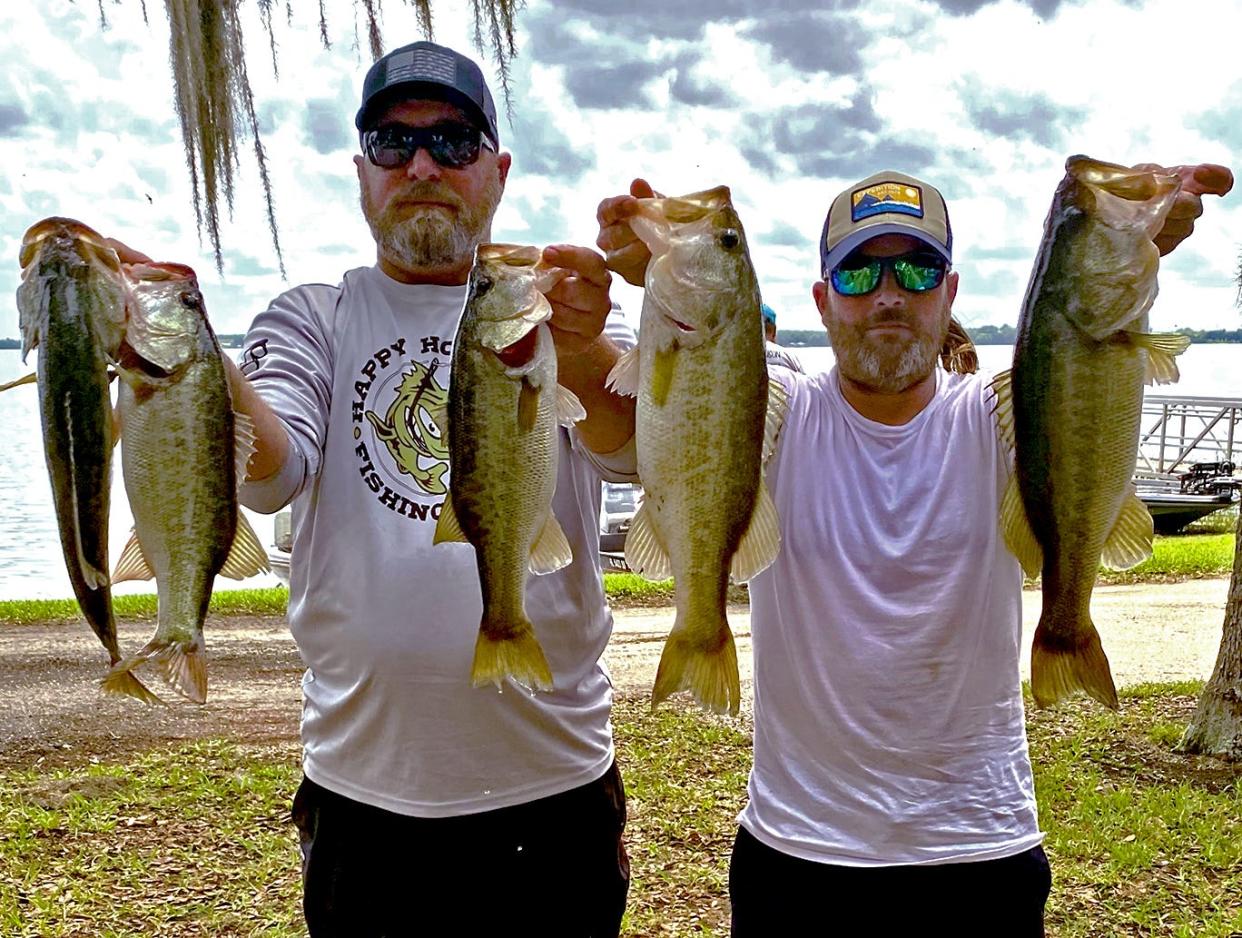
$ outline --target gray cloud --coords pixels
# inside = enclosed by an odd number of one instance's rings
[[[567,71],[565,78],[566,89],[578,106],[590,108],[616,108],[634,106],[653,106],[653,102],[643,86],[666,70],[665,66],[659,63],[646,61],[636,61],[612,65],[595,65]]]
[[[804,232],[787,223],[777,221],[767,231],[761,235],[760,240],[767,245],[777,245],[793,247],[801,249],[807,246],[807,236]]]
[[[868,33],[855,18],[819,11],[807,14],[763,18],[747,31],[750,37],[770,47],[775,58],[801,71],[852,75],[863,71],[860,50],[867,45]]]
[[[514,171],[524,176],[529,174],[555,177],[559,184],[572,184],[595,166],[595,145],[593,140],[571,140],[562,129],[562,124],[546,113],[523,109],[513,122],[509,147],[514,155]]]
[[[972,100],[968,94],[962,94],[967,114],[976,127],[993,135],[1013,140],[1027,139],[1050,149],[1058,149],[1066,126],[1084,121],[1086,117],[1085,110],[1060,105],[1041,94],[1024,95],[1002,91],[986,101]]]
[[[304,127],[311,147],[317,152],[325,155],[340,149],[352,148],[352,127],[337,101],[330,99],[312,99],[307,101],[304,116]]]
[[[20,106],[8,104],[0,104],[0,137],[17,136],[16,132],[29,123],[29,117]]]
[[[525,196],[516,196],[512,203],[524,224],[522,228],[511,228],[499,229],[493,232],[494,239],[501,242],[506,242],[537,245],[541,246],[562,241],[567,228],[564,217],[559,207],[562,203],[557,199],[549,199],[537,201]]]
[[[690,65],[677,68],[670,84],[670,94],[676,101],[693,106],[724,107],[735,105],[738,99],[731,91],[722,85],[706,82],[694,74]]]

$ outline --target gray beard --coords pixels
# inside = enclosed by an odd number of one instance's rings
[[[500,181],[494,178],[487,188],[480,203],[471,209],[456,195],[433,183],[425,183],[411,187],[411,196],[421,189],[452,202],[459,209],[455,218],[434,207],[423,208],[405,217],[395,217],[391,210],[377,214],[363,189],[361,196],[361,207],[381,254],[405,270],[414,272],[471,266],[476,246],[490,237],[490,225],[502,192]]]
[[[830,321],[828,329],[838,369],[842,375],[857,384],[879,393],[893,394],[906,390],[931,374],[936,366],[944,339],[943,334],[938,337],[921,334],[907,341],[877,341],[866,336],[863,327],[847,327]]]

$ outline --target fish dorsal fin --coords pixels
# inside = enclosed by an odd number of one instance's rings
[[[1150,513],[1131,485],[1129,493],[1123,502],[1119,515],[1103,547],[1101,561],[1107,568],[1120,570],[1129,569],[1152,556],[1154,525]]]
[[[454,510],[450,491],[446,496],[441,506],[441,510],[433,537],[433,544],[459,542],[468,544],[468,539],[462,529]]]
[[[269,572],[271,568],[266,552],[244,513],[239,510],[233,542],[224,564],[219,572],[222,576],[239,580],[254,576],[262,572]]]
[[[33,372],[25,376],[16,380],[0,385],[0,393],[22,385],[29,384],[33,384],[37,383],[37,373]]]
[[[766,484],[761,480],[749,525],[732,559],[729,575],[737,582],[748,581],[768,567],[775,559],[780,550],[781,538],[778,514]]]
[[[1191,341],[1189,337],[1178,334],[1158,334],[1129,332],[1127,335],[1131,343],[1147,351],[1147,361],[1145,377],[1145,384],[1168,384],[1177,382],[1180,376],[1175,358],[1189,347]]]
[[[607,388],[620,395],[636,397],[639,389],[639,346],[635,346],[621,355],[608,374],[606,381]]]
[[[573,558],[572,550],[561,527],[554,514],[550,510],[545,522],[531,549],[529,569],[532,573],[541,575],[554,572],[570,564]]]
[[[135,529],[131,531],[131,535],[126,543],[118,560],[112,578],[112,583],[117,583],[132,580],[148,580],[153,578],[154,574],[143,551]]]
[[[658,537],[650,520],[650,510],[645,502],[637,510],[626,538],[624,548],[626,563],[633,571],[650,580],[663,580],[672,576],[671,564],[667,550]]]
[[[1033,579],[1041,573],[1043,564],[1043,551],[1033,532],[1022,501],[1016,474],[1010,476],[1008,484],[1003,495],[1000,510],[1000,523],[1006,545],[1018,560],[1026,576]]]
[[[768,377],[768,394],[765,418],[764,437],[761,460],[765,466],[774,454],[788,409],[788,394],[783,384],[777,379]]]
[[[257,436],[254,423],[250,416],[239,411],[234,413],[234,455],[237,481],[239,486],[247,477],[249,462],[255,451]]]
[[[989,385],[993,398],[993,413],[999,438],[1006,450],[1013,451],[1016,440],[1014,424],[1012,381],[1011,370],[1004,370],[995,375]]]
[[[586,418],[586,411],[576,394],[558,383],[556,389],[556,414],[558,423],[562,426],[569,427]]]

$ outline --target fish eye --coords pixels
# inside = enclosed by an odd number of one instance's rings
[[[474,291],[476,297],[480,297],[486,294],[493,286],[494,282],[491,278],[484,276],[480,276],[475,280]]]
[[[179,298],[185,306],[195,309],[201,309],[202,305],[201,294],[197,291],[184,291],[180,294]]]
[[[732,250],[740,244],[740,236],[736,229],[729,228],[723,230],[720,234],[719,239],[721,246],[727,250]]]

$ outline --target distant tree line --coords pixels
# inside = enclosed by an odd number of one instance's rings
[[[976,345],[1013,345],[1016,340],[1016,329],[1007,324],[999,326],[993,325],[971,326],[966,328]],[[788,347],[821,347],[830,345],[825,330],[806,330],[780,329],[778,333],[778,343]],[[1217,329],[1201,330],[1180,328],[1173,331],[1189,337],[1194,344],[1242,343],[1242,329]]]

